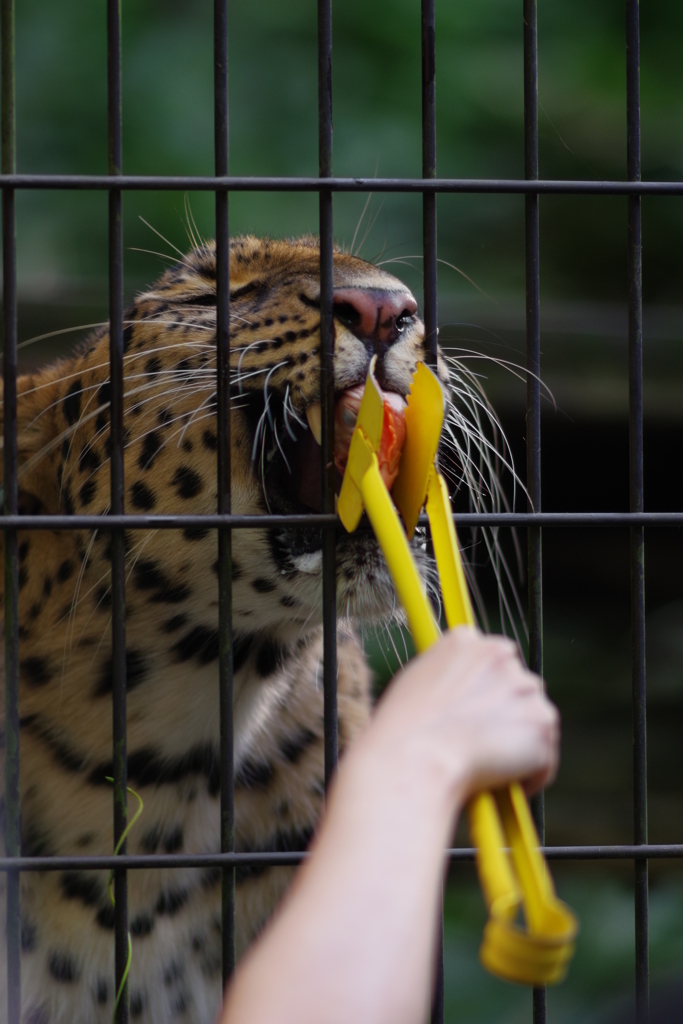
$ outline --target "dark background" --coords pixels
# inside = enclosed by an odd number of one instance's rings
[[[541,197],[541,266],[543,379],[551,393],[543,413],[543,508],[547,511],[628,510],[628,473],[626,296],[626,200],[619,197]],[[547,686],[563,713],[563,762],[558,782],[546,797],[549,843],[628,842],[632,839],[628,531],[548,529],[544,532],[546,667]],[[521,196],[445,196],[438,199],[441,341],[485,357],[473,363],[508,435],[518,473],[524,478],[524,382],[494,362],[524,363],[524,202]],[[212,6],[209,0],[123,0],[123,148],[126,173],[209,174],[213,173]],[[17,7],[17,131],[19,172],[107,172],[105,0],[19,0]],[[625,53],[623,0],[541,0],[539,7],[539,120],[541,177],[624,179],[625,175]],[[421,170],[420,15],[418,0],[342,0],[334,9],[334,170],[339,175],[419,176]],[[235,174],[317,174],[317,101],[316,4],[311,0],[239,0],[230,10],[230,169]],[[522,177],[523,173],[522,5],[504,0],[437,0],[438,173],[443,176]],[[57,357],[83,336],[73,328],[107,318],[107,197],[103,193],[31,192],[17,195],[20,339],[69,330],[23,348],[24,366]],[[643,199],[645,364],[645,509],[682,509],[683,355],[683,204],[679,197]],[[646,536],[650,833],[653,842],[683,842],[683,536],[679,530],[648,529]],[[601,1021],[627,1010],[632,986],[633,936],[630,865],[554,868],[560,890],[579,910],[584,925],[576,962],[567,984],[551,995],[551,1021]],[[651,0],[641,9],[643,178],[683,179],[683,8],[672,0]],[[469,868],[454,869],[447,895],[446,968],[449,1020],[512,1023],[530,1019],[529,995],[489,979],[475,962],[483,911]],[[130,298],[186,248],[188,207],[204,237],[213,234],[213,195],[144,192],[124,195],[125,287]],[[334,199],[336,239],[368,259],[385,262],[421,295],[421,197],[372,196],[349,194]],[[678,864],[657,864],[652,869],[652,960],[655,983],[675,977],[683,951],[683,882]],[[231,231],[282,236],[318,230],[316,195],[234,194],[230,200]],[[477,553],[478,577],[495,621],[495,596],[490,573]],[[381,676],[388,672],[377,644],[372,653]]]

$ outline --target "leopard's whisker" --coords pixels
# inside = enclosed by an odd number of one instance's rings
[[[277,431],[277,424],[275,421],[273,424],[273,430],[277,446],[287,467],[288,471],[291,476],[292,469],[284,451],[280,442],[279,437]]]
[[[354,247],[357,235],[366,212],[372,198],[372,191],[368,195],[362,211],[356,226],[349,251],[351,255],[355,255],[354,251]]]
[[[180,447],[181,444],[189,427],[195,420],[198,415],[207,405],[207,404],[213,402],[215,405],[215,388],[213,393],[207,396],[192,413],[182,429],[177,443],[176,447]]]
[[[157,256],[168,261],[173,265],[180,263],[189,269],[193,269],[190,263],[183,259],[179,260],[177,256],[170,255],[162,252],[136,246],[128,246],[128,251],[134,251]]]
[[[185,254],[159,231],[155,228],[141,215],[139,215],[139,219],[155,234],[181,256],[183,262],[185,262]],[[194,265],[189,264],[190,269],[194,272]]]

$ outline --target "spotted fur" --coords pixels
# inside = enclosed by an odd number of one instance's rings
[[[19,532],[22,844],[26,855],[103,854],[112,852],[111,734],[110,539],[105,532]],[[125,532],[129,781],[144,800],[144,814],[128,840],[129,853],[216,852],[219,848],[217,541],[214,530]],[[319,530],[286,528],[233,533],[236,847],[241,851],[303,849],[316,825],[323,792],[323,725],[320,622],[321,554]],[[231,247],[232,505],[234,513],[301,512],[297,476],[310,471],[305,409],[319,398],[320,364],[319,253],[315,241],[279,242],[242,237]],[[194,250],[137,299],[125,316],[125,508],[130,513],[210,513],[216,510],[215,249],[208,243]],[[101,329],[74,356],[18,380],[20,509],[32,513],[106,513],[109,508],[109,338]],[[55,871],[22,875],[22,1024],[86,1024],[111,1021],[114,1002],[113,919],[105,872]],[[170,869],[129,872],[129,915],[134,954],[130,976],[130,1011],[133,1022],[213,1021],[220,999],[220,879],[217,870]],[[396,608],[392,586],[373,538],[340,536],[337,544],[339,628],[339,717],[342,748],[367,722],[370,704],[369,675],[352,622],[388,619]],[[388,342],[376,345],[358,337],[341,307],[335,319],[335,383],[340,392],[363,381],[375,348],[381,385],[404,394],[424,349],[424,329],[416,315],[406,315]],[[237,941],[240,952],[261,928],[290,879],[290,869],[246,867],[237,870]],[[349,254],[334,254],[335,287],[408,292],[395,277]],[[4,935],[0,942],[0,991],[5,992]],[[442,360],[438,370],[445,385],[449,375]]]

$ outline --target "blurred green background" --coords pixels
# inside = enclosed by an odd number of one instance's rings
[[[541,258],[543,377],[554,397],[543,409],[543,480],[545,510],[628,509],[626,286],[626,199],[559,196],[541,198]],[[563,763],[558,781],[547,797],[549,843],[629,842],[632,836],[628,568],[626,531],[547,530],[544,535],[546,668],[549,690],[563,712]],[[475,367],[503,422],[522,477],[524,464],[524,382],[492,361],[524,362],[524,202],[522,197],[462,196],[439,197],[439,303],[442,343],[478,353]],[[211,174],[213,169],[212,14],[211,0],[123,0],[123,171],[142,174]],[[107,172],[105,0],[21,0],[17,5],[17,139],[19,172]],[[625,175],[624,0],[541,0],[539,7],[539,116],[541,177],[624,179]],[[419,0],[345,0],[334,8],[334,170],[339,175],[418,176],[421,169]],[[317,170],[316,4],[311,0],[241,0],[230,9],[230,169],[235,174],[316,174]],[[523,173],[522,4],[499,0],[437,1],[438,173],[443,176],[521,177]],[[107,318],[107,199],[105,193],[19,192],[17,206],[19,321],[21,340]],[[678,197],[643,200],[644,271],[646,509],[682,509],[680,452],[683,441],[683,204]],[[651,841],[683,843],[683,545],[680,531],[647,531],[650,800]],[[575,964],[565,985],[550,995],[550,1021],[611,1024],[632,1019],[633,933],[630,865],[557,865],[558,889],[577,909],[584,923]],[[683,179],[683,7],[672,0],[652,0],[641,9],[643,178]],[[531,1020],[530,995],[487,977],[475,960],[484,911],[470,868],[457,867],[448,881],[445,934],[448,1021],[495,1024]],[[125,287],[129,299],[188,245],[187,202],[204,237],[213,235],[213,196],[143,192],[124,195]],[[421,296],[421,199],[417,196],[370,197],[342,194],[334,199],[336,240],[371,260],[384,261]],[[656,1020],[682,1020],[683,876],[677,863],[656,863],[652,870],[652,962]],[[283,236],[318,230],[316,195],[234,194],[230,200],[231,231]],[[79,338],[77,331],[23,348],[24,366],[59,354]],[[386,681],[395,663],[387,635],[369,645],[380,682]],[[495,610],[493,584],[478,548],[470,550],[485,597]]]

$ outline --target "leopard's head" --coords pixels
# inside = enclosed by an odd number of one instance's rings
[[[309,414],[321,397],[319,245],[312,238],[283,242],[246,237],[233,240],[230,253],[231,453],[232,512],[239,514],[304,513],[319,508],[321,457]],[[208,243],[191,252],[137,299],[125,316],[124,346],[125,510],[132,513],[197,514],[216,512],[216,269],[214,244]],[[24,511],[48,513],[105,513],[109,508],[109,339],[103,328],[75,356],[19,380],[19,500]],[[338,397],[363,383],[374,355],[378,382],[384,390],[406,396],[418,361],[425,358],[424,330],[412,292],[397,278],[355,256],[337,250],[334,255],[334,380]],[[217,532],[195,527],[180,531],[126,532],[128,619],[166,633],[182,652],[209,658],[216,617]],[[232,531],[234,628],[290,637],[320,620],[322,562],[320,529],[291,527]],[[56,590],[60,592],[59,613],[64,624],[82,617],[81,636],[90,635],[89,620],[109,611],[109,536],[81,533],[26,535],[22,550],[22,610],[26,628],[39,621]],[[396,609],[393,587],[373,536],[366,531],[347,536],[340,528],[336,539],[338,613],[367,620],[388,619]],[[437,372],[448,397],[448,368],[440,354]]]

